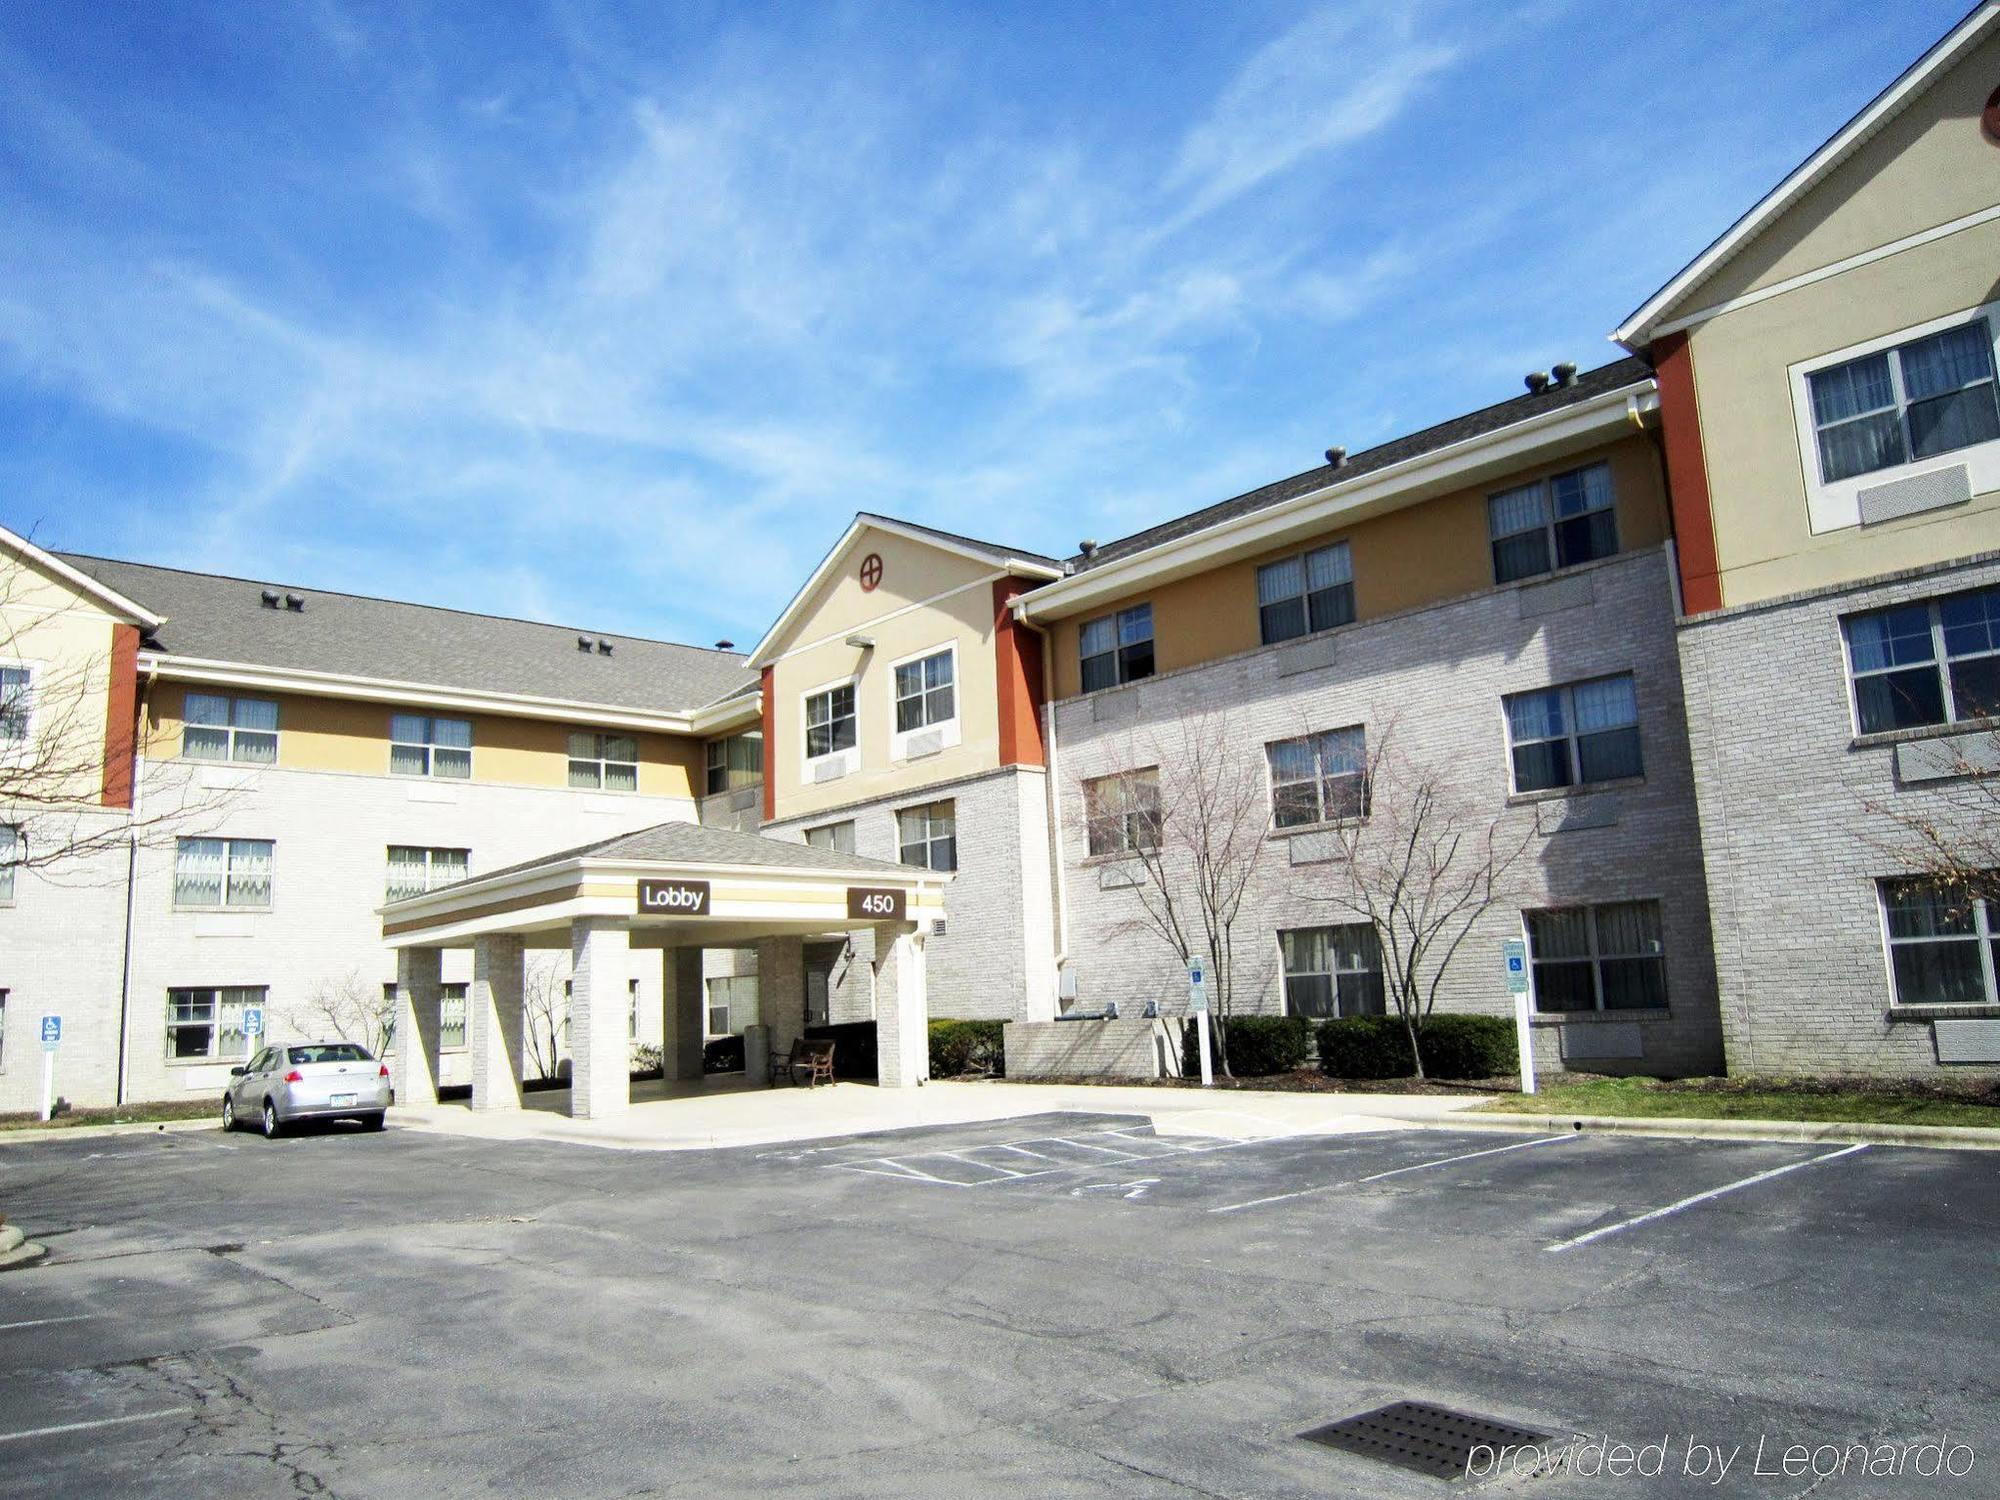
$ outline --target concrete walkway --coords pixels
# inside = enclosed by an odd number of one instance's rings
[[[866,1084],[840,1083],[815,1089],[771,1088],[717,1080],[694,1085],[634,1084],[632,1108],[604,1119],[570,1119],[566,1091],[536,1092],[521,1111],[476,1112],[463,1103],[396,1107],[390,1112],[390,1127],[496,1139],[551,1140],[630,1150],[685,1150],[795,1142],[951,1124],[977,1123],[1061,1112],[1132,1115],[1148,1119],[1159,1134],[1236,1139],[1403,1128],[1442,1120],[1478,1102],[1477,1097],[1265,1092],[1204,1092],[1197,1089],[1023,1084],[1000,1081],[932,1082],[920,1088],[882,1089]]]

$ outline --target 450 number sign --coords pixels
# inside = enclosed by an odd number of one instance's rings
[[[906,892],[897,889],[849,887],[847,893],[848,914],[850,918],[880,921],[900,921],[906,918]]]

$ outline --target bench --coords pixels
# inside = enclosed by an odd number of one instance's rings
[[[793,1042],[788,1052],[773,1052],[769,1054],[770,1070],[769,1084],[774,1086],[782,1074],[795,1086],[802,1084],[815,1087],[820,1081],[834,1082],[834,1040],[799,1038]]]

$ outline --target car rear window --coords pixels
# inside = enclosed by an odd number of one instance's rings
[[[289,1062],[294,1065],[330,1062],[363,1062],[372,1060],[371,1054],[359,1045],[350,1043],[335,1043],[291,1047],[288,1051]]]

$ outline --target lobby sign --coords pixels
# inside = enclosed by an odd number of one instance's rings
[[[638,909],[640,914],[700,917],[710,915],[711,885],[706,881],[655,879],[640,879],[638,887]]]
[[[907,893],[901,889],[849,887],[847,891],[847,906],[849,919],[881,921],[900,921],[906,919]]]

